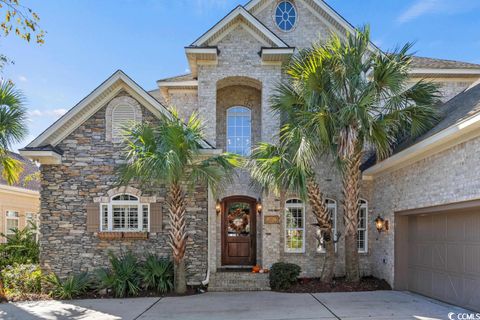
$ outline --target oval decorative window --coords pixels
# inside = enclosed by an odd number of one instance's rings
[[[293,4],[289,1],[282,1],[277,4],[275,15],[275,21],[277,25],[281,30],[286,32],[292,30],[295,25],[297,18],[297,13],[295,8]]]

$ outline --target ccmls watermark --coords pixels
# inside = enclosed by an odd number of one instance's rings
[[[480,320],[480,313],[457,313],[451,312],[449,313],[448,314],[448,319],[451,320]]]

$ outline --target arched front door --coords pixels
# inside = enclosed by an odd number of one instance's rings
[[[252,266],[256,264],[256,200],[250,197],[235,196],[223,199],[222,222],[222,265]]]

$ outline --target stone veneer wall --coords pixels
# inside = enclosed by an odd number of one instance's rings
[[[171,256],[171,250],[167,243],[168,237],[168,215],[166,206],[162,207],[164,231],[157,233],[149,233],[149,240],[99,240],[96,233],[86,232],[86,205],[94,202],[93,198],[107,196],[107,192],[116,186],[115,168],[122,162],[120,145],[105,141],[105,107],[103,107],[58,145],[64,152],[61,165],[42,165],[41,170],[42,175],[40,229],[41,264],[43,268],[53,271],[61,276],[84,271],[90,271],[102,267],[109,267],[108,252],[111,251],[117,254],[130,250],[137,255],[143,256],[147,253],[153,253],[160,256]],[[187,254],[188,281],[199,282],[205,278],[207,269],[207,192],[205,187],[197,187],[194,191],[188,193],[187,228],[191,238],[188,243]],[[146,190],[142,196],[157,196],[157,202],[164,202],[166,191],[164,187]],[[142,106],[143,120],[152,123],[157,121],[154,115]]]
[[[373,182],[372,205],[373,210],[380,213],[390,221],[391,227],[388,233],[379,235],[379,240],[373,249],[372,256],[372,271],[375,276],[387,279],[392,285],[394,280],[394,238],[395,212],[404,210],[458,202],[480,198],[480,170],[478,170],[480,149],[480,138],[474,138],[403,168],[383,174],[375,178]]]

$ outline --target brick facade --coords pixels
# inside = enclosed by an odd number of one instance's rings
[[[95,197],[104,197],[115,185],[115,169],[121,162],[119,145],[106,140],[106,104],[57,146],[64,151],[61,165],[42,165],[41,233],[42,265],[62,275],[107,266],[107,251],[131,250],[137,252],[152,252],[165,256],[170,254],[166,231],[168,219],[164,219],[165,232],[151,233],[149,240],[113,241],[100,240],[94,233],[86,232],[86,204],[91,203]],[[278,83],[285,78],[281,64],[263,63],[259,54],[265,45],[242,23],[238,23],[216,45],[218,49],[218,63],[198,62],[198,88],[169,88],[166,98],[160,90],[150,92],[156,99],[176,108],[184,119],[196,110],[204,121],[207,140],[219,149],[226,148],[226,110],[232,106],[246,106],[252,110],[252,142],[275,142],[280,128],[279,117],[270,110],[270,99]],[[361,198],[368,202],[368,252],[360,255],[361,273],[386,279],[393,284],[393,245],[394,211],[404,209],[472,199],[478,194],[480,177],[476,169],[475,156],[480,150],[480,140],[475,139],[399,170],[381,176],[372,181],[362,181]],[[306,209],[306,241],[304,253],[285,253],[285,217],[279,197],[253,187],[248,172],[239,169],[233,182],[225,185],[216,193],[207,193],[203,186],[188,195],[188,229],[192,238],[188,245],[187,264],[190,282],[198,282],[204,279],[209,270],[214,273],[221,267],[221,217],[215,210],[215,200],[231,196],[246,196],[262,200],[263,210],[257,218],[257,263],[267,268],[277,261],[293,262],[301,266],[303,276],[310,277],[319,276],[324,257],[317,249],[315,220],[307,204]],[[290,46],[298,48],[308,47],[311,43],[328,37],[331,26],[309,8],[306,1],[294,1],[298,14],[298,23],[291,32],[283,32],[275,25],[273,14],[277,1],[271,1],[256,13],[256,18]],[[337,231],[342,235],[337,245],[336,276],[342,276],[345,270],[341,178],[332,162],[326,159],[316,168],[320,184],[325,196],[337,202]],[[443,100],[447,100],[462,91],[472,83],[471,79],[432,79],[441,84]],[[374,227],[374,220],[379,213],[392,222],[391,231],[385,234],[378,234]],[[165,188],[146,190],[142,196],[156,196],[157,201],[164,202]],[[143,121],[156,122],[155,117],[142,105]],[[280,224],[264,224],[265,216],[278,216]]]

